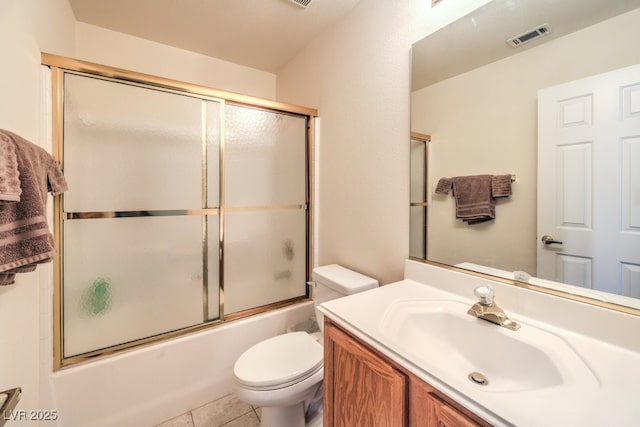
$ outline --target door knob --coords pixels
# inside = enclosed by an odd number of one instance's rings
[[[541,239],[542,242],[547,245],[552,244],[561,244],[564,242],[555,240],[552,236],[548,235],[544,235]]]

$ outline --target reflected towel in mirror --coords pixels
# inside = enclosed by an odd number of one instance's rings
[[[456,217],[461,219],[465,222],[472,224],[483,222],[495,219],[495,197],[506,197],[511,195],[511,175],[473,175],[448,178],[441,178],[436,187],[435,193],[448,194],[452,188],[456,204]]]

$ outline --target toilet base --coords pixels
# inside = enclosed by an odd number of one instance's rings
[[[305,417],[304,402],[300,402],[300,403],[285,407],[261,407],[261,418],[260,427],[280,427],[284,426],[291,427],[305,427]]]
[[[319,408],[321,409],[311,416],[309,416],[308,412],[306,415],[306,420],[305,427],[322,427],[323,425],[323,412],[322,408]]]

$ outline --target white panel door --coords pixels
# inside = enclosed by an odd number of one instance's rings
[[[538,91],[538,277],[613,293],[632,296],[640,296],[640,65],[637,65],[544,89]],[[553,242],[542,242],[544,236]]]

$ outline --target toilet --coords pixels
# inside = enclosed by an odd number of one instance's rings
[[[261,427],[290,427],[321,426],[322,412],[318,411],[314,416],[306,413],[309,406],[318,407],[322,392],[321,386],[323,377],[323,359],[322,334],[297,331],[276,336],[258,343],[245,351],[237,360],[234,366],[234,392],[239,399],[253,406],[261,407]],[[378,281],[336,264],[316,267],[311,274],[315,283],[314,294],[314,303],[316,307],[323,302],[378,287]],[[323,328],[323,315],[316,310],[317,322],[321,332]]]

